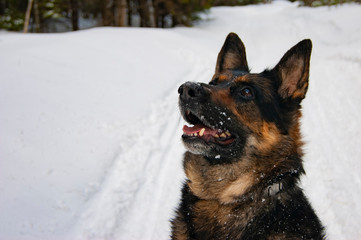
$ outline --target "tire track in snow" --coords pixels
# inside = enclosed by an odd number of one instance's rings
[[[120,142],[127,144],[122,144],[120,153],[117,157],[113,166],[109,168],[106,174],[107,178],[102,185],[98,193],[93,197],[81,219],[82,224],[80,233],[82,238],[93,239],[119,239],[119,234],[121,239],[138,239],[135,235],[140,234],[140,229],[135,230],[134,226],[123,228],[131,223],[133,225],[137,217],[146,215],[147,209],[150,199],[142,193],[148,193],[153,189],[145,189],[145,187],[154,187],[155,176],[159,174],[156,167],[162,163],[161,159],[156,162],[152,162],[153,158],[152,155],[160,155],[163,149],[157,144],[157,140],[162,138],[165,121],[170,117],[169,113],[170,106],[159,105],[157,109],[152,111],[150,119],[139,123],[135,124],[136,128],[130,127],[125,135],[126,137]],[[142,214],[134,214],[138,207],[145,212]],[[145,204],[138,205],[141,200]],[[123,231],[117,232],[118,227]],[[160,119],[162,115],[164,119]]]
[[[121,237],[121,239],[165,239],[169,238],[169,221],[180,196],[180,188],[184,178],[183,173],[181,160],[184,150],[180,140],[181,132],[181,124],[177,101],[178,101],[177,89],[180,84],[186,81],[195,81],[208,80],[208,75],[202,68],[202,59],[197,55],[190,51],[182,51],[178,54],[182,54],[186,60],[193,63],[191,71],[179,82],[170,94],[162,100],[155,104],[152,113],[150,124],[158,126],[155,132],[160,133],[155,140],[155,144],[157,148],[153,150],[146,163],[142,176],[149,179],[144,179],[144,185],[135,198],[134,206],[126,218],[128,223],[122,224],[116,235]],[[154,134],[149,134],[149,139],[154,139]],[[146,198],[148,203],[145,207],[144,204]],[[136,207],[143,205],[141,209]]]
[[[129,125],[120,146],[119,155],[115,158],[114,163],[106,172],[106,176],[97,193],[92,197],[80,219],[80,227],[74,229],[81,229],[76,234],[79,238],[94,239],[167,239],[169,234],[169,220],[180,195],[180,187],[184,178],[182,168],[181,160],[184,150],[180,140],[181,132],[181,124],[177,101],[177,89],[180,84],[186,81],[208,81],[209,73],[204,67],[202,59],[191,51],[182,50],[178,52],[188,61],[192,63],[192,70],[177,82],[173,90],[164,97],[152,105],[151,113],[147,119]]]

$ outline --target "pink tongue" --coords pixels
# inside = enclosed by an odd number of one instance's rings
[[[212,129],[200,124],[197,124],[196,126],[190,127],[186,125],[184,125],[183,130],[184,133],[188,135],[199,132],[202,128],[206,128],[205,129],[204,135],[213,135],[217,133],[218,131],[214,129]]]

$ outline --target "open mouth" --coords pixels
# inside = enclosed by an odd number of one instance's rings
[[[183,128],[183,138],[193,139],[197,140],[198,139],[202,140],[207,143],[213,143],[225,146],[230,144],[234,142],[236,138],[230,131],[223,129],[219,129],[211,127],[202,121],[204,117],[199,118],[190,111],[186,109],[185,114],[185,120],[193,126],[189,126],[185,125]]]

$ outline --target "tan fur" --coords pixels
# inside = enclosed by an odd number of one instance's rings
[[[297,89],[296,89],[292,95],[292,98],[295,99],[295,98],[299,98],[303,99],[305,96],[306,89],[308,88],[308,82],[307,82],[301,87],[303,88]]]
[[[278,129],[274,123],[269,123],[265,121],[263,121],[261,132],[258,142],[256,145],[256,147],[259,151],[263,153],[267,153],[269,151],[280,141],[281,137],[281,135]]]
[[[276,145],[281,141],[282,137],[282,136],[278,129],[274,123],[269,123],[265,121],[263,121],[261,129],[259,130],[259,134],[254,135],[249,138],[247,146],[252,146],[255,150],[256,152],[265,154],[271,150]]]
[[[229,75],[223,74],[222,74],[218,76],[218,81],[221,82],[228,81],[229,79]]]
[[[245,83],[249,82],[249,80],[247,76],[240,76],[238,77],[233,81],[238,82],[244,82]]]
[[[193,193],[199,198],[207,200],[216,200],[225,204],[233,202],[235,198],[244,194],[250,187],[254,185],[254,179],[251,172],[249,170],[251,166],[250,162],[246,160],[227,165],[211,165],[204,159],[190,153],[186,153],[185,169],[186,175],[189,180],[188,185]]]
[[[227,204],[233,202],[238,198],[244,194],[247,190],[254,185],[255,181],[253,174],[249,173],[246,173],[238,178],[227,186],[225,190],[221,192],[219,199],[221,203]]]
[[[178,219],[175,219],[173,223],[174,227],[174,233],[173,231],[174,237],[174,239],[181,240],[188,240],[188,236],[187,227],[185,222],[182,218],[182,220]]]

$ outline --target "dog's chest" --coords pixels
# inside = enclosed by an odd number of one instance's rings
[[[202,238],[211,239],[240,239],[244,230],[248,224],[252,222],[257,210],[251,205],[247,206],[227,205],[220,204],[216,201],[203,200],[199,200],[194,204],[192,209],[193,215],[193,224],[196,235],[199,234]]]

